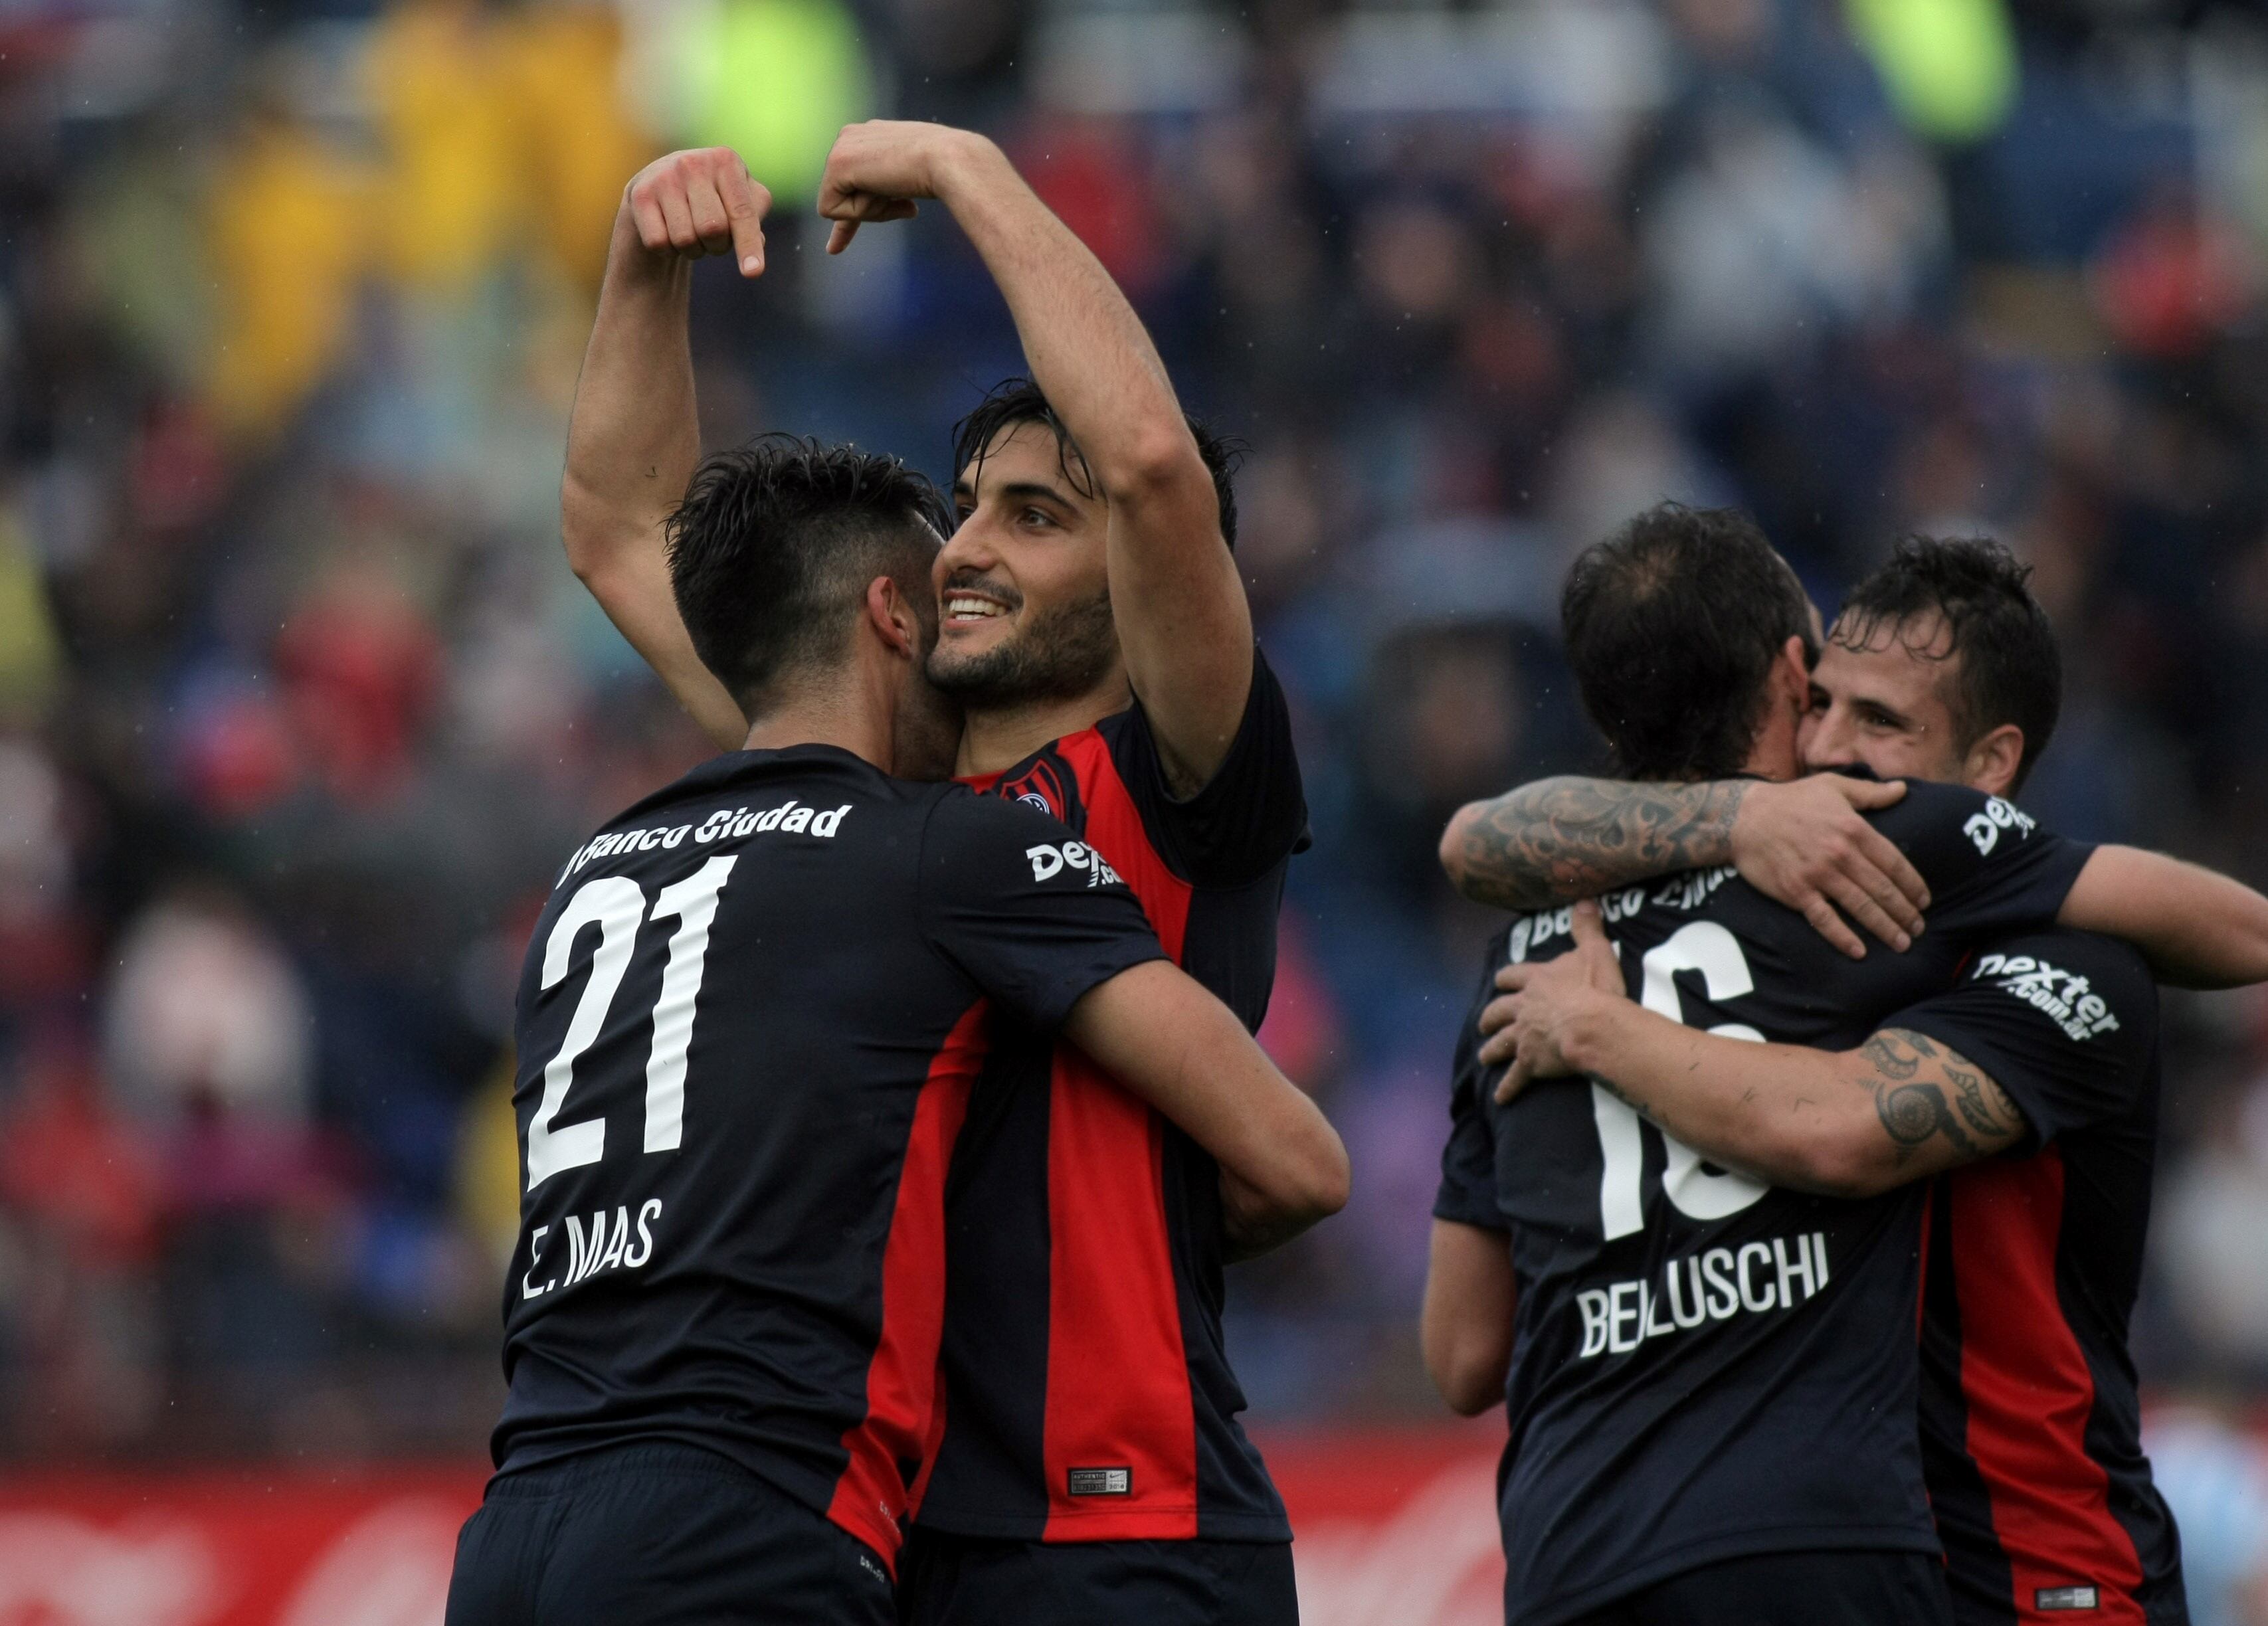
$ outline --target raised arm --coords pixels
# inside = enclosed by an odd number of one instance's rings
[[[1138,315],[1094,254],[1038,198],[990,141],[934,125],[878,121],[846,129],[828,160],[820,210],[837,222],[830,250],[840,251],[862,221],[902,217],[918,196],[944,201],[988,267],[1012,313],[1033,377],[1069,432],[1108,505],[1108,571],[1116,622],[1130,683],[1148,713],[1173,786],[1184,795],[1202,788],[1225,760],[1245,710],[1253,666],[1253,628],[1242,583],[1222,533],[1218,495],[1162,364]]]
[[[1864,945],[1837,910],[1846,911],[1877,938],[1903,952],[1921,928],[1929,890],[1910,862],[1860,813],[1897,802],[1904,786],[1822,774],[1784,784],[1742,779],[1684,784],[1631,783],[1569,776],[1543,780],[1458,810],[1441,838],[1440,859],[1458,890],[1477,901],[1516,911],[1550,907],[1683,870],[1729,865],[1767,895],[1801,913],[1822,935],[1852,958],[1864,957]]]
[[[755,278],[763,269],[762,215],[770,200],[730,150],[718,148],[671,154],[644,169],[627,185],[615,225],[597,314],[574,399],[562,489],[562,532],[570,564],[621,631],[720,749],[736,749],[747,737],[747,723],[723,686],[699,660],[677,611],[665,555],[663,523],[681,499],[701,455],[688,323],[691,261],[710,254],[736,253],[742,276]]]
[[[1506,993],[1484,1014],[1484,1062],[1511,1063],[1497,1091],[1503,1101],[1538,1077],[1586,1073],[1683,1143],[1712,1160],[1778,1186],[1847,1198],[1870,1196],[2007,1149],[2026,1133],[2025,1117],[1997,1082],[1948,1046],[1913,1031],[1885,1028],[1853,1051],[1836,1052],[1718,1037],[1674,1022],[1630,1001],[1592,907],[1585,904],[1576,914],[1577,950],[1551,961],[1508,967],[1497,979]]]
[[[2268,896],[2202,866],[2131,847],[2104,846],[2092,853],[2058,916],[2058,924],[2124,938],[2142,953],[2161,982],[2192,989],[2221,989],[2268,982]]]
[[[1282,1075],[1227,1007],[1170,963],[1156,960],[1124,971],[1088,992],[1072,1009],[1063,1033],[1130,1090],[1187,1133],[1218,1160],[1222,1171],[1226,1228],[1233,1257],[1243,1257],[1271,1248],[1344,1207],[1349,1193],[1349,1165],[1342,1141],[1314,1101]]]

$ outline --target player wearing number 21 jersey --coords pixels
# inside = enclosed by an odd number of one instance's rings
[[[1499,1107],[1469,1022],[1458,1063],[1437,1218],[1509,1233],[1518,1302],[1499,1501],[1507,1556],[1506,1614],[1513,1626],[1556,1626],[1690,1569],[1756,1554],[1841,1549],[1936,1553],[1913,1422],[1918,1378],[1915,1342],[1881,1330],[1913,1323],[1923,1194],[1911,1187],[1859,1202],[1808,1196],[1719,1170],[1648,1124],[1605,1086],[1580,1079],[1543,1079]],[[1911,951],[1846,959],[1797,915],[1756,893],[1729,869],[1688,872],[1609,895],[1604,913],[1632,996],[1661,1015],[1721,1034],[1836,1048],[1856,1045],[1890,1012],[1948,987],[1970,948],[1986,937],[2051,921],[2091,850],[2046,834],[2007,803],[1955,787],[1913,784],[1903,801],[1869,818],[1908,855],[1935,901]],[[1571,944],[1567,910],[1522,916],[1491,943],[1475,1021],[1503,964],[1558,955]]]

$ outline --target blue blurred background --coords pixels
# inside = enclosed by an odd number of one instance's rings
[[[583,830],[706,753],[565,569],[555,502],[566,415],[616,198],[631,172],[671,145],[733,143],[780,199],[762,283],[702,266],[694,325],[706,437],[718,445],[775,426],[861,441],[945,475],[950,421],[1020,362],[1005,308],[939,210],[826,262],[808,204],[836,127],[873,113],[946,119],[993,133],[1136,299],[1190,404],[1246,444],[1241,561],[1298,719],[1318,842],[1295,869],[1269,1044],[1342,1124],[1358,1170],[1351,1209],[1290,1254],[1237,1273],[1231,1343],[1264,1420],[1430,1417],[1413,1331],[1452,1033],[1489,920],[1449,895],[1431,850],[1460,800],[1595,759],[1553,646],[1557,577],[1575,548],[1659,497],[1753,508],[1825,607],[1904,531],[1997,534],[2026,556],[2065,639],[2071,700],[2028,806],[2069,834],[2161,845],[2268,884],[2268,23],[2261,6],[2124,0],[1583,0],[1351,6],[1330,0],[0,0],[0,1459],[20,1463],[476,1453],[496,1410],[498,1282],[516,1215],[507,1052],[512,977],[542,889]],[[2268,1620],[2268,1483],[2243,1424],[2268,1383],[2268,1001],[2176,998],[2153,1270],[2135,1334],[2211,1618]]]

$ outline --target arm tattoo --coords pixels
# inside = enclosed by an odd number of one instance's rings
[[[1881,1125],[1896,1148],[1896,1159],[1901,1165],[1939,1136],[1958,1155],[1943,1160],[1948,1166],[1995,1153],[2020,1138],[2025,1129],[2022,1115],[1999,1085],[1962,1057],[1910,1030],[1889,1029],[1872,1036],[1861,1048],[1872,1076],[1863,1081],[1872,1088]]]
[[[1462,891],[1475,901],[1509,909],[1533,909],[1566,902],[1677,871],[1730,862],[1730,835],[1748,782],[1738,781],[1684,784],[1643,784],[1563,776],[1524,786],[1487,803],[1463,838]]]

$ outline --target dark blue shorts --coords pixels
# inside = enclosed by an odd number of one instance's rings
[[[952,1536],[916,1528],[900,1559],[902,1626],[1298,1626],[1298,1604],[1289,1543],[1206,1540],[1049,1543]]]
[[[1848,1550],[1768,1554],[1721,1561],[1674,1576],[1567,1624],[1571,1626],[1953,1626],[1943,1561],[1938,1555],[1896,1551]]]
[[[678,1445],[637,1445],[593,1453],[497,1478],[460,1535],[446,1626],[742,1626],[756,1622],[790,1626],[889,1626],[895,1618],[892,1587],[881,1560],[866,1546],[811,1509],[721,1456]]]

